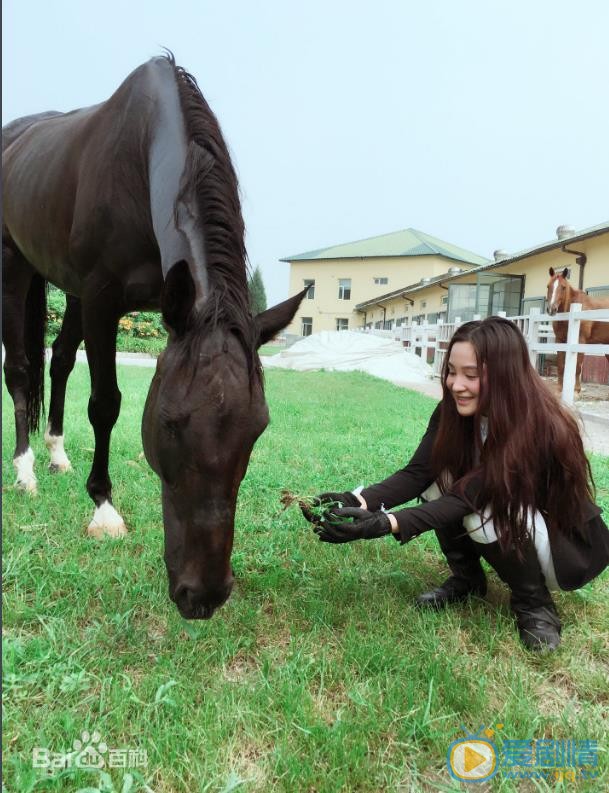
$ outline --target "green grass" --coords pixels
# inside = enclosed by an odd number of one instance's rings
[[[118,367],[124,407],[114,432],[111,465],[115,502],[131,531],[125,540],[96,542],[84,535],[94,508],[83,488],[92,458],[93,436],[86,417],[88,373],[78,364],[68,386],[66,442],[74,473],[50,475],[42,438],[33,438],[40,494],[34,499],[14,490],[12,403],[4,391],[4,779],[8,793],[37,790],[196,791],[404,791],[459,790],[446,771],[446,751],[463,724],[472,730],[502,722],[505,738],[597,739],[602,777],[593,783],[516,783],[499,774],[491,784],[492,790],[607,790],[608,654],[607,573],[581,591],[556,596],[563,623],[563,644],[556,653],[536,658],[521,647],[509,611],[507,590],[491,572],[488,598],[436,614],[419,613],[412,604],[416,594],[445,577],[446,570],[433,536],[425,536],[403,548],[390,539],[333,546],[320,544],[295,508],[283,511],[278,499],[283,488],[305,495],[377,481],[403,464],[418,444],[434,402],[362,374],[267,372],[267,394],[273,421],[257,445],[240,492],[233,560],[237,581],[231,600],[208,622],[192,623],[182,620],[167,595],[158,481],[142,458],[139,424],[151,370]],[[45,781],[31,765],[34,746],[65,752],[84,729],[98,730],[110,748],[145,748],[149,760],[145,770],[67,771]],[[609,477],[606,458],[595,457],[593,465],[605,518],[609,518]]]

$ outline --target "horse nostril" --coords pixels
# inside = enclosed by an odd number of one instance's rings
[[[221,585],[214,587],[202,587],[184,582],[177,583],[174,593],[174,599],[183,616],[195,617],[200,616],[211,616],[214,610],[223,604],[228,598],[231,592],[234,580],[231,574]]]

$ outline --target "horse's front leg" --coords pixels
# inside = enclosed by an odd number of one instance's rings
[[[93,462],[86,488],[97,508],[88,527],[88,535],[99,539],[104,536],[117,537],[125,535],[127,531],[123,520],[112,504],[111,491],[112,486],[108,470],[111,431],[119,415],[121,396],[117,383],[115,358],[118,323],[121,313],[117,300],[101,300],[97,292],[90,301],[83,298],[82,314],[85,343],[91,376],[91,393],[88,409],[88,416],[94,431],[95,447]]]
[[[52,347],[52,356],[50,368],[51,386],[51,393],[48,424],[45,433],[45,442],[50,455],[49,469],[53,472],[63,472],[71,470],[71,465],[64,449],[64,437],[63,426],[66,386],[68,378],[74,366],[78,346],[83,339],[83,335],[80,300],[67,294],[66,299],[66,308],[60,332]]]
[[[578,353],[577,357],[576,372],[575,389],[575,393],[579,394],[581,391],[581,377],[584,358],[584,353]]]
[[[558,385],[558,392],[562,394],[564,372],[565,364],[565,352],[558,351],[557,354]]]

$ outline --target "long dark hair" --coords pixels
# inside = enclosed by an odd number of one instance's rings
[[[583,506],[593,495],[594,488],[591,471],[575,418],[550,390],[531,365],[525,339],[515,324],[504,318],[490,317],[484,320],[465,323],[453,335],[445,356],[442,374],[443,396],[440,422],[432,454],[432,464],[443,491],[452,487],[463,495],[474,478],[481,483],[477,499],[471,499],[473,511],[481,512],[488,504],[501,548],[520,547],[526,541],[528,513],[540,510],[551,532],[571,533],[583,531]],[[453,396],[447,386],[448,363],[453,346],[459,342],[469,342],[475,351],[480,379],[479,407],[472,417],[463,417],[458,414]],[[487,438],[483,444],[481,435],[481,416],[488,418]]]

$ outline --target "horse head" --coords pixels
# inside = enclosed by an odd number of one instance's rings
[[[244,476],[254,444],[268,424],[269,418],[256,348],[270,339],[291,321],[306,291],[248,320],[255,337],[251,349],[252,361],[234,328],[217,323],[203,328],[198,321],[194,300],[195,290],[186,262],[180,262],[170,270],[165,283],[162,301],[163,319],[170,333],[167,348],[160,356],[144,410],[142,434],[146,458],[161,481],[166,563],[169,581],[169,593],[184,618],[209,618],[229,597],[234,581],[230,562],[238,488]]]
[[[551,266],[549,269],[550,279],[547,285],[547,292],[546,299],[548,314],[553,315],[565,310],[567,297],[570,286],[567,279],[568,273],[568,268],[566,268],[560,273],[556,272]]]

